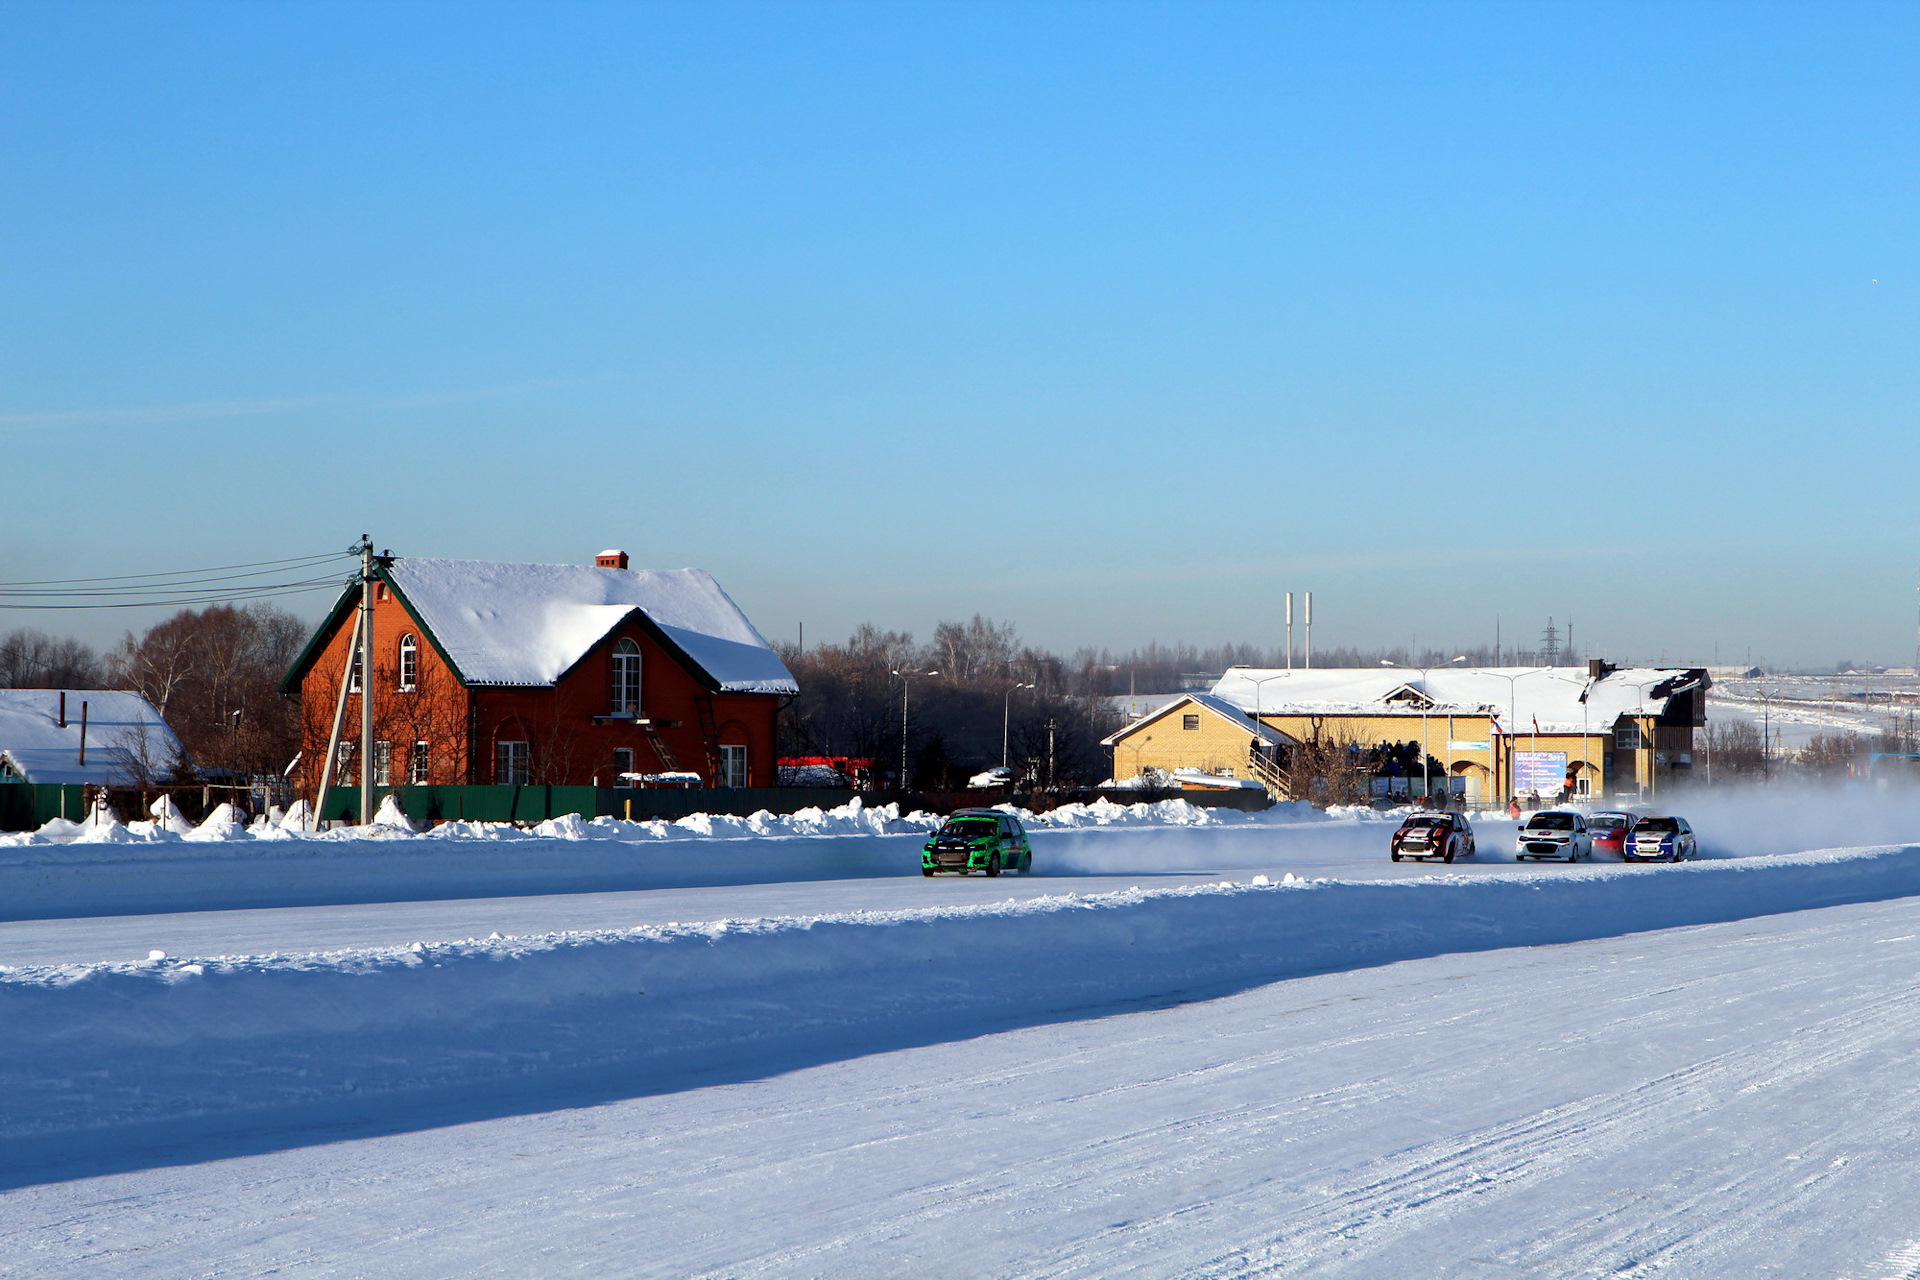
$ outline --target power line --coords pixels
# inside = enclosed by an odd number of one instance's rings
[[[318,564],[352,552],[331,552],[326,554],[196,569],[140,574],[111,575],[104,577],[58,580],[40,580],[0,583],[0,592],[15,587],[37,587],[82,586],[87,584],[129,582],[160,578],[176,578],[185,579],[201,574],[225,573],[237,570],[267,568],[282,566]]]
[[[214,584],[243,581],[249,579],[279,575],[292,570],[258,570],[254,572],[158,583],[142,586],[123,586],[62,590],[35,589],[31,590],[10,590],[0,585],[0,599],[16,597],[65,599],[152,595],[178,591],[221,590],[240,590],[245,588],[216,588]]]
[[[243,589],[192,593],[171,598],[117,600],[100,603],[8,603],[0,600],[0,610],[80,610],[194,606],[263,599],[301,594],[324,589],[338,590],[349,584],[338,576],[287,583],[259,584]]]

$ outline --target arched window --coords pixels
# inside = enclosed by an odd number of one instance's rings
[[[409,633],[402,636],[399,642],[398,661],[399,676],[398,687],[400,691],[414,691],[416,687],[418,667],[418,648],[416,636]]]
[[[629,638],[621,638],[614,647],[612,661],[612,688],[611,709],[614,714],[639,716],[641,712],[641,651],[637,643]]]

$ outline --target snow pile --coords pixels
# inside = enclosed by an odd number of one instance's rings
[[[153,801],[149,809],[150,819],[129,824],[128,828],[131,833],[144,838],[154,838],[162,832],[183,838],[195,831],[194,824],[183,815],[171,797],[163,794]]]
[[[1920,893],[1920,844],[1652,868],[1592,867],[1549,878],[1520,875],[1209,886],[1054,897],[946,908],[736,921],[253,958],[164,958],[121,964],[0,968],[0,1148],[15,1162],[67,1150],[76,1136],[162,1121],[149,1140],[300,1110],[309,1120],[378,1114],[438,1096],[485,1097],[549,1072],[603,1071],[628,1095],[715,1070],[764,1075],[818,1055],[970,1036],[1014,1020],[1074,1016],[1162,997],[1201,998],[1304,973],[1447,953],[1560,942]]]
[[[195,829],[167,802],[170,820],[138,823],[118,835],[89,837],[127,842],[160,841],[189,834],[193,840],[302,839],[333,842],[414,837],[443,841],[612,840],[639,842],[817,836],[884,835],[932,831],[945,820],[941,815],[917,811],[902,815],[897,804],[869,807],[858,797],[836,808],[807,807],[785,815],[764,810],[745,816],[700,813],[677,819],[626,820],[604,816],[589,820],[571,814],[527,827],[502,822],[450,821],[424,831],[405,815],[395,797],[388,795],[371,826],[343,826],[320,832],[305,831],[308,809],[298,801],[279,823],[259,820],[243,825],[230,805],[222,805]],[[1204,808],[1181,799],[1126,805],[1102,798],[1090,804],[1071,804],[1041,814],[1003,804],[995,808],[1018,816],[1028,828],[1038,830],[1123,826],[1202,826],[1310,820],[1321,815],[1308,804],[1295,802],[1256,812]],[[79,834],[72,824],[56,818],[36,832],[0,834],[0,846],[68,842]]]

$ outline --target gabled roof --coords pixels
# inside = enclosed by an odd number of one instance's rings
[[[1101,745],[1110,746],[1125,736],[1191,706],[1202,709],[1229,722],[1235,727],[1272,745],[1292,745],[1296,740],[1275,727],[1259,722],[1229,700],[1210,694],[1183,694],[1155,712],[1129,724],[1103,740]]]
[[[1214,696],[1264,715],[1420,715],[1419,706],[1388,700],[1410,692],[1432,699],[1429,715],[1494,713],[1503,732],[1526,733],[1537,719],[1543,732],[1599,733],[1611,729],[1618,717],[1663,715],[1671,698],[1711,682],[1703,669],[1615,669],[1595,680],[1581,667],[1536,668],[1480,668],[1436,667],[1409,680],[1407,668],[1318,668],[1275,671],[1238,667],[1227,670],[1213,689]]]
[[[506,563],[408,557],[391,559],[378,571],[426,630],[435,646],[466,684],[485,686],[551,686],[617,627],[636,616],[717,691],[792,695],[798,690],[792,675],[734,602],[705,571],[694,569],[633,571],[593,566]],[[359,590],[350,588],[287,678],[290,685],[317,655],[319,639],[345,618]]]
[[[60,726],[60,690],[0,689],[0,754],[15,773],[29,783],[127,785],[140,782],[143,768],[149,774],[164,773],[180,753],[179,741],[157,711],[141,694],[129,691],[65,690],[66,725]],[[85,765],[80,762],[82,703],[87,712]]]

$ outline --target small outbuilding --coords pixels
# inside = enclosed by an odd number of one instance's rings
[[[164,779],[183,755],[180,742],[156,708],[136,691],[0,689],[0,784],[127,787],[138,786]]]
[[[1229,700],[1209,693],[1182,694],[1102,741],[1114,752],[1114,778],[1122,783],[1153,770],[1189,789],[1230,789],[1242,783],[1259,788],[1258,760],[1271,760],[1278,750],[1297,741],[1279,728],[1260,722]]]

